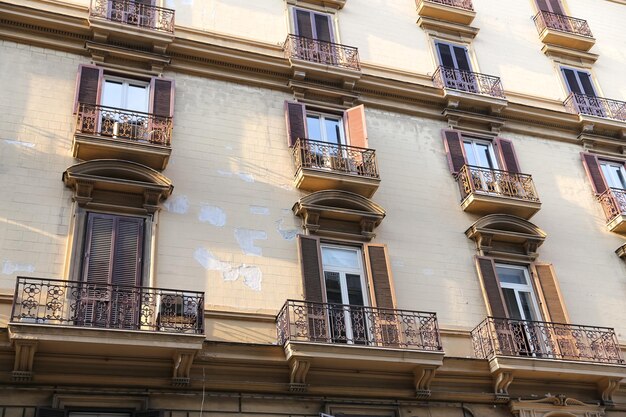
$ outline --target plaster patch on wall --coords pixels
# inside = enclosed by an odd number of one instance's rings
[[[267,240],[267,234],[265,231],[237,228],[234,232],[235,238],[237,241],[244,254],[248,255],[257,256],[262,256],[262,249],[259,247],[254,245],[254,240]]]
[[[232,177],[233,173],[228,171],[221,170],[217,170],[217,172],[220,176],[227,177]]]
[[[11,275],[17,272],[27,272],[31,273],[35,272],[35,266],[28,264],[23,264],[15,263],[9,260],[5,260],[2,265],[2,273],[6,275]]]
[[[212,270],[224,272],[224,273],[230,271],[232,268],[230,264],[226,262],[221,261],[214,256],[210,251],[204,248],[198,248],[194,253],[194,259],[207,270]]]
[[[163,204],[167,211],[174,213],[180,214],[184,214],[188,212],[189,208],[189,202],[187,196],[181,195],[170,199]]]
[[[426,276],[434,276],[435,273],[433,269],[427,268],[421,270],[422,274]]]
[[[259,267],[243,264],[235,266],[227,262],[222,261],[215,257],[208,249],[202,248],[197,248],[193,255],[195,260],[206,269],[221,272],[222,274],[222,279],[227,282],[235,281],[242,277],[243,283],[254,291],[261,291],[262,273]]]
[[[297,229],[284,229],[282,226],[284,222],[284,219],[280,219],[275,222],[277,226],[277,231],[281,234],[282,238],[289,241],[294,240],[297,235],[299,230]]]
[[[8,144],[29,148],[33,148],[37,145],[33,144],[35,143],[17,141],[15,140],[4,139],[4,142]]]
[[[197,218],[202,222],[207,222],[215,226],[219,227],[223,227],[226,223],[226,214],[221,208],[214,206],[207,205],[203,205]]]
[[[270,213],[270,211],[268,207],[260,206],[256,206],[252,205],[249,209],[250,209],[250,213],[257,215],[269,215]]]
[[[253,183],[255,180],[253,175],[249,173],[241,172],[240,171],[237,175],[239,176],[239,178],[246,182],[251,183]]]
[[[239,269],[239,273],[243,278],[244,284],[253,290],[257,291],[261,291],[262,273],[258,267],[254,266],[248,266],[244,264]]]

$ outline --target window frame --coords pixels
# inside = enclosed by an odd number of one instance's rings
[[[598,163],[600,168],[608,187],[611,188],[626,190],[626,168],[623,162],[613,160],[603,159],[598,158]],[[607,176],[607,170],[604,169],[604,166],[610,166],[615,168],[619,168],[623,181],[617,181],[622,183],[620,187],[615,187],[609,183],[614,180],[615,171],[608,171],[612,174]]]
[[[540,297],[534,285],[531,268],[531,264],[525,265],[508,263],[499,258],[494,258],[494,265],[504,300],[505,306],[509,309],[503,289],[510,289],[514,291],[517,306],[522,318],[517,320],[528,321],[545,321],[543,312],[540,307],[539,301]],[[514,269],[523,271],[527,284],[520,284],[503,282],[498,271],[499,267]],[[537,316],[536,319],[524,317],[525,315],[522,306],[521,299],[519,293],[522,292],[529,292],[532,305],[531,306]],[[509,317],[511,319],[516,320],[516,318]],[[511,312],[509,310],[509,316],[511,316]]]
[[[478,137],[461,133],[461,140],[463,144],[463,151],[464,151],[466,160],[468,165],[477,167],[485,169],[497,170],[501,170],[501,163],[498,158],[496,153],[494,144],[492,140]],[[474,158],[478,161],[477,154],[478,156],[478,151],[475,145],[478,144],[486,145],[488,148],[489,155],[494,165],[493,167],[483,167],[479,165],[473,165],[469,163],[469,160],[465,146],[466,142],[471,142],[472,150],[474,154]]]
[[[601,97],[601,93],[598,85],[593,74],[590,69],[579,68],[571,66],[565,65],[559,65],[559,71],[562,82],[565,88],[566,96],[568,96],[574,92],[570,88],[569,83],[565,74],[565,70],[570,70],[574,72],[576,79],[578,85],[581,91],[584,91],[583,85],[582,84],[579,76],[579,72],[583,72],[588,74],[592,89],[594,90],[595,97]],[[588,96],[587,94],[582,93],[583,95]]]
[[[327,17],[329,25],[330,42],[338,44],[339,42],[337,34],[338,33],[335,20],[335,14],[298,6],[292,6],[291,9],[289,21],[293,30],[293,32],[296,36],[300,36],[297,18],[297,12],[298,10],[310,13],[311,19],[313,39],[322,42],[318,37],[314,17],[316,15],[322,15]]]
[[[324,285],[324,290],[327,297],[326,281],[325,272],[335,272],[340,274],[340,285],[343,304],[350,305],[347,284],[346,274],[359,274],[364,305],[368,307],[371,306],[369,291],[368,274],[367,276],[365,265],[364,251],[362,246],[343,244],[336,242],[329,243],[328,241],[322,240],[320,242],[320,252],[321,256],[320,263]],[[323,252],[324,248],[346,250],[353,250],[357,252],[357,258],[359,267],[354,269],[350,268],[334,267],[325,268]]]
[[[100,97],[100,105],[105,106],[102,101],[104,100],[107,81],[118,82],[122,83],[121,105],[120,107],[112,106],[107,106],[131,112],[149,113],[150,109],[150,98],[151,94],[150,87],[150,82],[139,79],[130,78],[109,74],[105,72],[103,76],[102,85],[102,93]],[[128,97],[131,83],[132,84],[142,85],[145,89],[146,94],[144,110],[132,110],[128,108]]]
[[[342,146],[348,145],[347,140],[346,129],[344,115],[312,109],[305,107],[305,127],[307,131],[307,139],[311,140],[315,140],[333,145]],[[338,119],[340,127],[339,143],[335,143],[328,140],[326,136],[325,122],[326,118],[331,118]],[[320,121],[320,139],[311,139],[309,132],[309,126],[308,119],[310,115],[313,116],[318,116]]]
[[[458,64],[456,55],[453,48],[456,47],[463,48],[466,56],[469,67],[469,72],[477,72],[475,69],[476,67],[468,44],[459,43],[435,38],[433,41],[435,51],[435,55],[438,66],[444,66],[443,61],[440,50],[438,45],[441,44],[449,46],[451,53],[452,58],[455,64],[454,69],[461,71],[465,71],[460,69]]]

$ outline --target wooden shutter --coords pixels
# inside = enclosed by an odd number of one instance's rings
[[[139,286],[141,279],[141,266],[143,242],[143,229],[144,221],[142,218],[124,217],[117,217],[116,221],[112,275],[112,284],[116,285],[135,286]]]
[[[559,286],[555,276],[553,266],[550,264],[535,264],[535,268],[538,280],[546,305],[546,309],[550,317],[550,321],[557,323],[569,323],[568,315],[563,304]]]
[[[350,145],[368,149],[368,143],[367,130],[366,126],[364,105],[360,105],[353,108],[346,110],[344,114],[345,116],[345,125],[348,133]]]
[[[502,138],[496,138],[495,140],[498,150],[500,154],[500,158],[504,165],[503,169],[511,173],[519,173],[521,172],[514,148],[513,144],[510,140]]]
[[[394,309],[395,307],[395,296],[392,281],[391,274],[388,263],[388,259],[386,246],[382,245],[369,244],[365,245],[366,259],[369,269],[372,304],[375,304],[376,307]]]
[[[466,165],[466,161],[463,146],[461,133],[457,131],[444,129],[442,132],[443,134],[444,144],[448,160],[450,170],[453,174],[457,174],[462,167]]]
[[[484,292],[489,304],[490,315],[497,318],[507,318],[508,314],[497,275],[493,258],[476,256],[476,262],[477,268],[482,281]]]
[[[35,413],[35,417],[65,417],[65,410],[63,409],[59,409],[43,407],[37,407]]]
[[[113,259],[113,244],[115,225],[115,216],[111,215],[90,213],[89,212],[87,229],[84,276],[83,280],[89,283],[100,284],[109,284],[111,279]]]
[[[318,238],[304,235],[298,235],[298,243],[300,256],[300,260],[303,283],[304,296],[306,301],[322,303],[325,299],[322,283],[321,252]]]
[[[150,108],[149,113],[162,117],[173,117],[174,99],[174,80],[164,78],[152,77],[150,85]]]
[[[94,105],[99,104],[103,77],[103,69],[94,65],[80,64],[77,75],[74,106],[74,112],[75,114],[78,110],[79,103]]]
[[[584,152],[581,152],[581,157],[587,174],[593,187],[594,191],[597,195],[601,194],[607,190],[607,184],[601,169],[596,155]]]
[[[287,131],[288,146],[293,147],[297,139],[303,139],[307,138],[306,123],[306,110],[303,104],[295,102],[285,101],[285,115]]]

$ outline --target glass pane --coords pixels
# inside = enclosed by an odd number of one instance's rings
[[[350,305],[356,305],[361,306],[365,305],[364,301],[363,292],[361,284],[361,279],[360,275],[352,274],[346,274],[347,287],[348,291],[348,301]]]
[[[321,129],[321,124],[319,116],[311,115],[307,115],[307,129],[308,139],[315,140],[322,140]]]
[[[455,66],[450,47],[450,45],[441,43],[437,43],[437,49],[438,47],[441,63],[441,65],[445,67],[454,68]]]
[[[462,47],[455,47],[457,46],[453,47],[457,63],[458,70],[459,69],[465,71],[471,71],[471,69],[466,49]]]
[[[358,251],[351,249],[344,249],[336,248],[322,247],[322,261],[324,267],[332,267],[330,266],[345,268],[350,268],[355,269],[359,268],[358,255]]]
[[[506,283],[520,284],[527,285],[527,282],[524,270],[500,265],[496,265],[496,269],[498,277],[501,282]]]
[[[510,319],[516,319],[521,320],[522,316],[519,308],[515,294],[515,290],[508,288],[502,288],[505,303],[509,312]]]
[[[521,308],[523,312],[525,320],[529,320],[536,321],[539,319],[535,311],[534,307],[532,303],[531,294],[528,292],[524,292],[520,291],[519,293],[521,304]]]
[[[342,304],[344,303],[342,298],[340,282],[340,273],[334,272],[324,271],[325,280],[326,288],[327,302],[332,303]]]
[[[135,111],[144,112],[148,112],[148,90],[145,86],[141,86],[129,84],[128,91],[126,109]]]
[[[626,188],[626,179],[624,176],[623,168],[620,166],[614,165],[607,163],[601,163],[601,168],[605,178],[610,188],[618,188],[622,189]]]
[[[478,162],[477,160],[477,165],[484,168],[488,168],[492,169],[497,168],[494,164],[494,162],[491,157],[490,147],[485,144],[479,144],[475,144],[477,152]]]
[[[326,142],[337,144],[341,144],[341,130],[342,128],[341,119],[335,119],[326,117],[324,121],[324,125],[326,133]]]
[[[573,70],[567,69],[563,69],[563,72],[570,92],[576,93],[578,94],[582,94],[582,91],[577,78]]]
[[[591,82],[591,79],[589,74],[585,72],[579,71],[578,72],[578,76],[580,80],[584,93],[585,94],[589,96],[596,96],[595,91]]]
[[[314,16],[317,39],[321,41],[329,42],[333,41],[331,39],[329,17],[325,15],[314,14]]]
[[[104,106],[119,108],[123,107],[122,106],[122,94],[123,86],[121,82],[114,81],[110,80],[105,80],[102,94],[101,103]]]
[[[309,38],[313,38],[312,28],[311,21],[311,17],[309,12],[301,10],[296,10],[296,21],[297,25],[298,35]]]
[[[466,158],[469,165],[477,166],[478,161],[477,163],[476,157],[474,152],[473,143],[470,141],[465,141],[463,142]]]

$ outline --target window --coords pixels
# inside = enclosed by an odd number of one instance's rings
[[[530,280],[527,267],[521,266],[495,263],[496,270],[503,294],[505,304],[509,313],[509,317],[513,319],[537,321],[541,320],[538,306]]]
[[[567,87],[569,92],[594,97],[596,96],[596,94],[592,81],[590,72],[585,71],[567,68],[561,68]]]
[[[493,148],[492,143],[488,141],[464,137],[463,142],[465,154],[468,164],[473,166],[491,169],[499,169]]]
[[[626,190],[626,171],[623,163],[612,162],[606,161],[600,161],[600,166],[605,179],[607,183],[608,187],[613,188],[622,189]]]
[[[148,113],[149,108],[149,83],[140,81],[132,80],[109,76],[105,76],[102,90],[101,105],[114,108],[142,112]]]
[[[604,194],[608,188],[626,190],[626,170],[623,162],[604,160],[599,159],[595,154],[584,152],[581,155],[584,167],[596,195]],[[621,213],[623,209],[620,204],[619,212]]]
[[[540,11],[545,11],[557,14],[563,15],[565,14],[562,6],[559,0],[536,0],[538,7]]]
[[[295,33],[299,36],[326,42],[333,42],[334,40],[332,25],[332,20],[330,15],[315,12],[297,8],[293,8]]]
[[[436,47],[440,63],[444,67],[452,68],[463,71],[472,71],[467,47],[436,41]]]
[[[343,121],[341,116],[315,112],[311,111],[307,111],[306,116],[307,133],[308,139],[324,142],[337,145],[345,144],[345,138]]]

